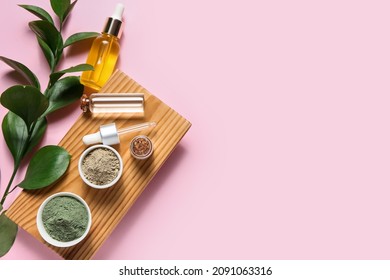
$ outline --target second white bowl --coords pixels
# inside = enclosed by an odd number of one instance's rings
[[[88,204],[79,196],[73,193],[67,192],[59,192],[48,197],[40,206],[38,210],[36,221],[38,230],[41,236],[45,241],[54,246],[59,247],[68,247],[73,246],[77,244],[83,240],[87,235],[90,229],[92,222],[92,216]],[[42,218],[42,214],[45,207],[48,202],[52,199],[56,197],[60,197],[61,196],[66,196],[74,198],[81,202],[85,207],[87,211],[88,217],[88,222],[87,227],[85,231],[82,236],[78,238],[71,241],[67,241],[65,242],[57,240],[50,236],[46,230]]]

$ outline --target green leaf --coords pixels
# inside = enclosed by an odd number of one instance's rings
[[[31,160],[27,169],[26,175],[24,179],[18,186],[24,189],[30,190],[43,188],[53,184],[64,175],[69,165],[71,156],[65,149],[59,146],[54,146],[46,146],[42,148],[35,154]]]
[[[76,33],[72,35],[67,39],[65,41],[63,48],[67,47],[77,42],[88,39],[93,38],[94,38],[100,35],[100,33],[94,32],[79,32],[81,33]]]
[[[40,89],[40,84],[38,79],[34,73],[27,67],[21,63],[11,59],[1,56],[0,55],[0,60],[7,64],[8,65],[12,68],[18,73],[23,76],[23,78],[27,80],[30,83],[28,84],[34,86],[39,89]]]
[[[55,67],[55,60],[54,55],[51,49],[50,48],[41,38],[37,37],[38,38],[38,42],[47,61],[49,65],[51,71],[53,71]]]
[[[76,4],[78,0],[76,0],[71,4],[70,5],[64,14],[64,17],[63,22],[65,22],[68,16],[71,12]]]
[[[41,8],[37,6],[31,5],[18,5],[21,7],[25,9],[33,14],[39,18],[43,20],[45,20],[49,22],[54,25],[54,22],[52,18],[48,12]]]
[[[25,122],[17,115],[9,111],[5,116],[2,123],[2,129],[4,138],[7,145],[14,159],[15,166],[23,159],[23,157],[27,154],[40,142],[46,130],[47,126],[47,122],[46,118],[40,118],[37,122],[31,135],[30,140],[29,139],[27,128]]]
[[[38,119],[35,126],[30,138],[25,155],[27,155],[33,148],[39,144],[46,130],[48,123],[47,125],[47,120],[44,116],[43,118]]]
[[[92,65],[88,64],[79,64],[79,65],[55,72],[50,75],[50,84],[52,85],[66,73],[70,73],[84,71],[90,71],[94,69]]]
[[[61,40],[61,35],[55,27],[54,25],[47,21],[40,20],[38,21],[33,21],[29,23],[29,26],[32,31],[48,45],[53,53],[54,54],[56,54]]]
[[[0,216],[0,257],[2,257],[8,253],[8,252],[11,248],[16,238],[18,227],[16,224],[7,217],[6,217],[4,211]]]
[[[80,82],[79,77],[69,76],[71,77],[66,77],[56,82],[49,90],[47,94],[49,101],[49,105],[44,115],[45,116],[78,100],[79,100],[83,93],[84,87]]]
[[[53,10],[59,18],[60,20],[60,21],[61,26],[65,18],[65,15],[70,6],[70,0],[51,0],[50,2]]]
[[[14,159],[15,166],[22,160],[25,153],[25,147],[28,140],[28,133],[26,125],[24,121],[17,115],[9,111],[5,116],[2,123],[2,129],[4,138],[7,145]]]
[[[30,128],[31,124],[37,120],[46,110],[49,104],[47,99],[36,87],[28,86],[17,85],[7,89],[7,90],[2,93],[1,98],[1,103],[4,107],[8,109],[23,119],[26,124],[28,130]]]

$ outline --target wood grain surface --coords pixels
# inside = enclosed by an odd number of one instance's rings
[[[6,213],[8,217],[37,239],[52,249],[65,259],[91,259],[121,220],[171,153],[192,124],[122,72],[117,70],[106,85],[102,88],[101,92],[143,92],[145,96],[145,117],[141,119],[132,119],[130,114],[82,114],[58,145],[68,150],[72,157],[69,168],[65,176],[51,188],[35,191],[22,191]],[[124,166],[123,175],[116,185],[108,189],[94,189],[84,184],[78,173],[78,161],[81,154],[86,148],[82,142],[82,137],[87,134],[97,132],[100,125],[115,122],[118,129],[148,121],[157,121],[157,126],[147,130],[120,136],[121,144],[114,146],[122,156]],[[36,214],[41,203],[50,195],[62,191],[72,192],[81,196],[89,204],[92,215],[92,226],[88,235],[80,244],[67,248],[57,248],[46,243],[40,236],[36,224]],[[136,160],[130,155],[129,144],[133,137],[144,133],[152,140],[154,147],[154,152],[151,158],[144,161]]]

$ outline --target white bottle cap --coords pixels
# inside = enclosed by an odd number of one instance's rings
[[[83,142],[85,145],[89,145],[101,143],[105,145],[112,145],[119,144],[120,142],[118,132],[116,128],[115,123],[111,123],[113,124],[109,124],[100,126],[100,131],[96,133],[87,135],[83,137]]]
[[[122,21],[123,11],[124,13],[124,5],[122,3],[118,3],[115,8],[115,10],[112,16],[111,17],[118,20]]]
[[[100,126],[100,133],[103,145],[112,145],[119,144],[120,142],[118,132],[115,123],[113,123],[109,124]]]

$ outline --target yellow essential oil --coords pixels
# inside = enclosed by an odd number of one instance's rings
[[[117,4],[114,14],[108,18],[101,35],[96,38],[93,43],[86,62],[94,67],[94,70],[90,71],[86,71],[82,73],[80,81],[86,87],[96,91],[99,91],[104,84],[105,84],[112,74],[115,68],[116,63],[119,56],[120,49],[119,40],[122,30],[122,17],[124,8],[123,4]]]

